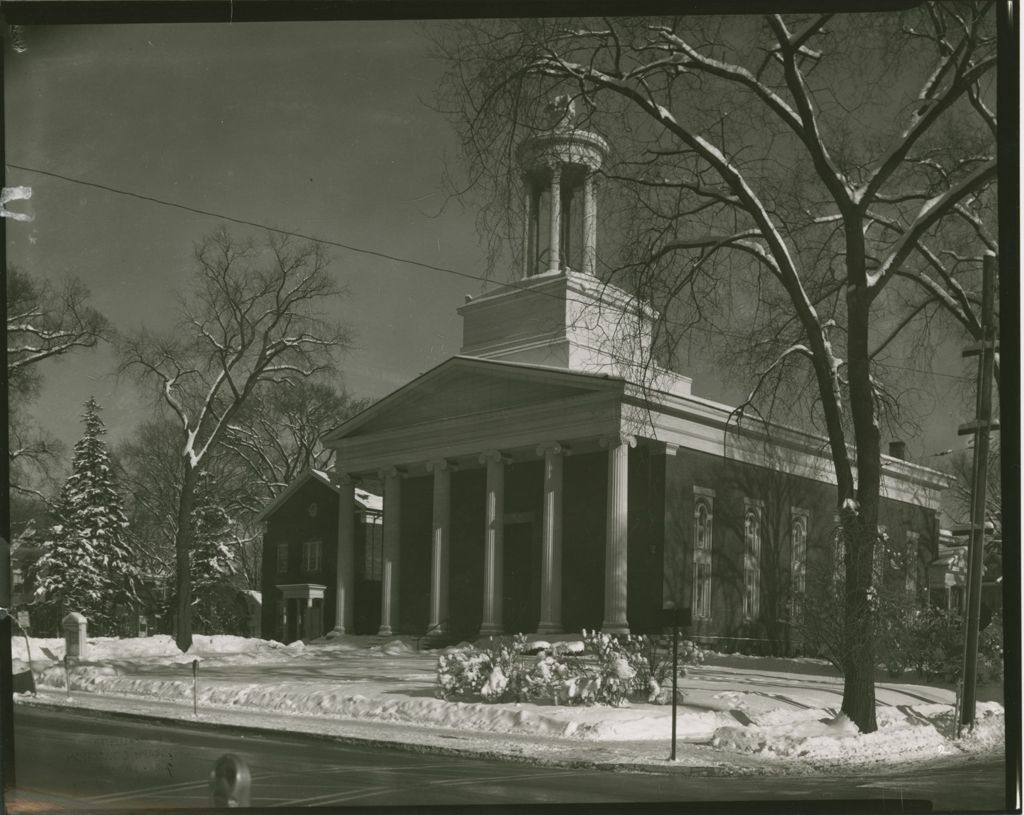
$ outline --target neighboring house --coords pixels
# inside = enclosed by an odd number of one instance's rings
[[[338,513],[338,489],[323,471],[309,470],[294,481],[260,513],[257,520],[265,523],[260,601],[260,636],[287,642],[318,637],[331,628],[335,617]],[[354,633],[376,633],[379,628],[381,564],[381,497],[360,489],[355,496],[353,527],[356,531],[355,587],[359,595],[352,624]]]
[[[278,556],[272,547],[290,544],[280,575],[267,568],[263,596],[291,604],[286,638],[307,631],[294,614],[313,614],[310,631],[399,633],[458,638],[523,631],[548,635],[594,628],[616,633],[660,630],[660,610],[668,601],[692,610],[692,635],[783,642],[793,597],[815,581],[829,580],[837,557],[834,479],[825,440],[800,430],[738,421],[731,407],[694,395],[689,378],[650,364],[654,313],[625,292],[594,276],[597,234],[595,176],[608,147],[600,136],[559,127],[522,145],[525,210],[521,278],[462,304],[462,351],[380,400],[323,437],[336,456],[331,480],[307,475],[266,511],[294,530],[285,535],[268,522],[267,565]],[[890,547],[900,547],[907,590],[924,593],[926,565],[936,556],[938,498],[948,479],[941,473],[903,460],[898,446],[884,461],[882,516]],[[379,581],[366,581],[360,537],[360,484],[383,484],[383,550]],[[325,545],[320,571],[300,577],[303,540]],[[305,508],[329,503],[339,511],[310,517]],[[373,619],[366,609],[379,598],[379,610]]]
[[[928,566],[928,590],[931,604],[940,608],[961,612],[965,611],[968,579],[969,532],[965,530],[951,530],[941,529],[936,557]],[[1002,546],[1001,535],[990,522],[986,527],[984,565],[981,590],[982,618],[986,620],[1003,609],[1003,584],[1001,550]]]

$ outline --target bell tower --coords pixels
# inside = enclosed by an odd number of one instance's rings
[[[594,276],[596,267],[597,223],[596,176],[608,153],[608,143],[596,133],[576,128],[574,105],[568,97],[558,97],[548,106],[549,124],[542,132],[525,140],[518,148],[517,157],[523,171],[524,209],[522,246],[523,278],[571,270]]]
[[[600,134],[575,127],[573,105],[568,97],[557,97],[547,108],[547,124],[521,143],[517,152],[523,183],[521,266],[513,281],[472,298],[457,310],[463,319],[463,355],[611,375],[678,393],[689,393],[690,379],[653,366],[651,356],[653,323],[657,315],[648,304],[597,276],[597,176],[609,154],[608,144]]]

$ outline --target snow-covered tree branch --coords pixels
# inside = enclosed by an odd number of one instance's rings
[[[913,412],[901,344],[929,345],[929,333],[954,327],[971,336],[979,320],[980,256],[995,249],[995,5],[986,2],[930,3],[899,13],[643,19],[477,21],[439,31],[436,45],[449,66],[438,105],[452,114],[491,248],[519,245],[521,196],[515,146],[538,129],[546,102],[558,94],[580,101],[578,126],[601,133],[614,148],[602,171],[601,276],[651,303],[659,314],[657,354],[669,364],[699,342],[745,381],[749,408],[770,417],[774,408],[822,430],[828,439],[847,547],[845,598],[847,635],[843,709],[865,732],[875,729],[870,611],[865,602],[877,538],[883,430]],[[495,266],[505,258],[496,248],[490,259]]]
[[[185,650],[191,642],[191,588],[192,514],[198,479],[208,458],[251,399],[333,368],[335,352],[350,345],[350,333],[324,314],[344,292],[332,283],[328,273],[329,258],[320,245],[272,235],[259,242],[239,239],[220,229],[197,244],[195,252],[196,272],[194,287],[182,301],[180,325],[167,337],[140,332],[122,339],[120,373],[133,377],[176,417],[180,479],[175,525],[177,642]]]

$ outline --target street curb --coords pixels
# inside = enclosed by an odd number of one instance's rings
[[[360,745],[412,753],[425,753],[472,759],[501,761],[535,766],[571,769],[587,769],[640,774],[691,774],[706,777],[719,777],[777,775],[782,767],[750,767],[711,765],[681,765],[634,763],[580,759],[564,759],[496,750],[465,748],[435,743],[440,739],[469,737],[439,735],[431,737],[431,743],[417,743],[352,735],[287,730],[226,722],[203,721],[195,719],[99,708],[70,706],[42,699],[19,696],[16,700],[19,705],[57,711],[74,715],[147,722],[158,725],[172,725],[197,730],[216,728],[255,736],[304,738],[347,745]],[[789,774],[802,775],[815,773],[794,772],[791,767]],[[380,728],[392,726],[382,722]]]

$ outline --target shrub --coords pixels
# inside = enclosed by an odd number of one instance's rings
[[[916,615],[909,639],[911,661],[920,676],[927,679],[940,678],[950,682],[958,682],[962,674],[965,630],[965,619],[959,611],[931,607]],[[979,635],[977,670],[977,681],[981,684],[1002,679],[1003,635],[1001,620],[997,615]]]
[[[620,706],[633,697],[643,696],[654,702],[661,684],[671,681],[671,649],[665,650],[666,641],[633,635],[616,636],[594,631],[583,631],[584,653],[572,653],[559,643],[535,656],[525,655],[527,639],[522,633],[487,648],[464,647],[438,656],[437,695],[443,699],[462,698],[496,702],[552,701],[557,704],[606,704]],[[691,641],[680,642],[680,664],[698,664],[703,661],[703,651]]]

